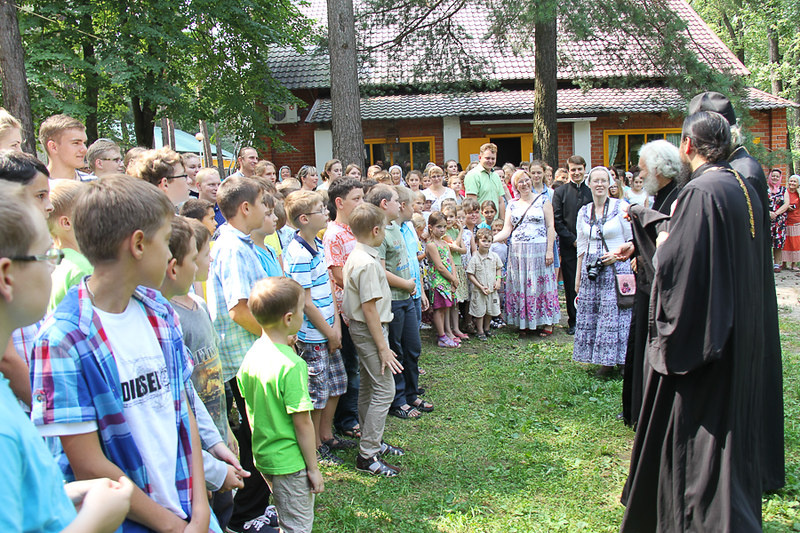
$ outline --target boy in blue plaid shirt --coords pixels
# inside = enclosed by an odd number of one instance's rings
[[[321,462],[340,464],[344,462],[331,450],[355,446],[355,442],[334,437],[332,430],[333,420],[339,398],[347,389],[347,376],[340,352],[341,342],[340,318],[334,305],[333,291],[324,256],[323,244],[316,236],[318,232],[327,227],[328,212],[321,195],[315,192],[301,190],[292,193],[284,200],[287,217],[298,229],[298,233],[285,249],[283,254],[286,275],[299,283],[305,291],[304,320],[298,333],[295,347],[309,367],[309,391],[314,407],[312,414],[317,440],[317,447]]]
[[[174,207],[167,197],[154,186],[127,176],[113,176],[91,183],[75,206],[75,233],[81,250],[94,267],[94,274],[72,289],[45,322],[34,344],[32,363],[32,419],[44,437],[60,437],[57,459],[67,480],[102,476],[116,479],[125,474],[136,484],[123,531],[162,530],[182,530],[189,524],[198,531],[220,531],[206,499],[200,439],[189,400],[195,398],[191,384],[191,367],[174,310],[160,293],[150,288],[161,286],[171,254],[168,246]]]

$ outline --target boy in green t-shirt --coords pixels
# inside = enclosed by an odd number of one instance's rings
[[[308,390],[308,365],[288,345],[288,337],[297,333],[303,322],[304,290],[297,282],[285,277],[268,277],[258,282],[253,288],[248,301],[248,307],[262,328],[263,334],[246,354],[237,375],[238,385],[246,404],[247,417],[252,429],[252,449],[255,466],[270,486],[278,513],[278,519],[281,530],[287,532],[310,532],[313,526],[314,512],[314,495],[325,489],[317,463],[314,428],[310,413],[314,409]]]
[[[71,287],[79,283],[85,276],[93,273],[93,267],[86,257],[81,253],[75,235],[73,222],[75,205],[79,196],[85,189],[87,183],[71,180],[55,180],[50,193],[50,199],[54,209],[48,215],[48,224],[50,232],[53,238],[55,247],[62,250],[65,257],[52,274],[52,289],[48,309],[49,313],[59,304]]]

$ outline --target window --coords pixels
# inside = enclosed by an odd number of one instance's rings
[[[398,143],[386,143],[386,139],[369,139],[365,141],[365,152],[368,163],[372,165],[379,161],[387,168],[392,165],[400,165],[404,175],[411,169],[423,171],[427,163],[433,161],[434,147],[434,137],[421,137],[419,138],[399,138]]]
[[[667,128],[663,129],[619,130],[604,130],[604,165],[613,166],[627,171],[638,162],[640,148],[646,143],[658,139],[665,139],[676,146],[680,145],[681,128]]]

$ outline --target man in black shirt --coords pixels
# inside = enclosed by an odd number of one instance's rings
[[[575,330],[576,313],[575,306],[575,283],[577,266],[576,231],[576,224],[578,212],[582,206],[590,202],[592,198],[590,190],[584,182],[584,177],[586,162],[581,156],[573,155],[567,160],[569,175],[569,181],[556,189],[553,199],[554,221],[556,231],[559,237],[559,245],[561,257],[561,267],[564,284],[568,319],[568,334],[573,335]]]

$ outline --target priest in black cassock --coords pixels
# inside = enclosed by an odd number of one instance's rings
[[[632,452],[630,471],[621,500],[626,506],[621,532],[680,532],[689,531],[740,532],[761,531],[761,426],[763,394],[764,292],[753,289],[752,278],[763,270],[763,240],[769,238],[756,190],[731,169],[726,160],[730,150],[730,126],[720,114],[699,111],[684,121],[680,148],[681,158],[691,169],[691,179],[678,196],[668,236],[654,256],[655,274],[651,301],[649,345],[646,352],[644,397]]]
[[[754,275],[751,282],[755,284],[761,283],[765,294],[764,319],[765,344],[764,351],[764,394],[763,433],[762,442],[764,449],[760,455],[762,462],[762,488],[764,492],[777,490],[785,486],[784,420],[782,359],[779,328],[777,299],[775,289],[774,273],[772,267],[772,243],[766,239],[764,252],[767,256],[761,276]],[[694,97],[689,104],[689,114],[699,111],[712,111],[720,113],[730,123],[732,134],[732,151],[728,159],[729,165],[755,188],[763,208],[765,228],[770,228],[768,188],[762,165],[740,144],[740,135],[735,112],[728,98],[717,92],[704,92]]]
[[[638,164],[645,190],[655,197],[651,210],[640,205],[631,205],[628,211],[633,232],[636,264],[636,293],[625,361],[622,397],[623,419],[626,424],[635,428],[641,407],[644,384],[643,365],[648,338],[648,317],[650,296],[654,271],[652,263],[656,240],[659,231],[671,212],[671,207],[677,198],[679,190],[677,179],[682,169],[682,164],[678,149],[668,141],[662,139],[649,142],[641,148]]]

